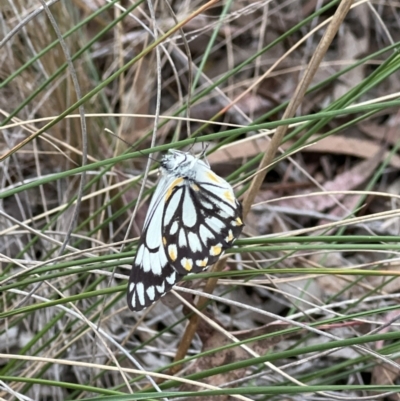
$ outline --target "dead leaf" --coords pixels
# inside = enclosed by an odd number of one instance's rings
[[[391,365],[387,364],[378,364],[374,368],[372,372],[371,385],[394,385],[399,377],[399,370]],[[384,398],[391,401],[400,401],[400,393],[396,393],[386,397]],[[400,363],[400,358],[393,360],[397,363]]]
[[[358,187],[368,179],[376,169],[382,160],[384,151],[381,150],[373,157],[357,164],[352,168],[337,176],[331,181],[326,182],[323,186],[326,191],[347,191],[355,189]],[[282,207],[295,208],[299,210],[309,210],[321,212],[332,207],[337,205],[337,202],[344,198],[346,194],[336,194],[333,196],[306,197],[290,199],[279,201],[273,204]],[[354,198],[358,199],[360,195],[348,195],[352,200],[350,201],[354,202]]]
[[[313,136],[310,141],[316,140],[317,142],[307,147],[302,149],[302,152],[310,152],[328,154],[337,154],[353,156],[363,159],[369,159],[373,155],[380,151],[381,145],[375,143],[369,140],[354,138],[350,138],[343,136],[333,136],[318,140],[318,136]],[[266,149],[269,143],[263,138],[255,138],[253,141],[238,142],[233,145],[223,147],[208,157],[210,164],[213,165],[223,164],[235,160],[241,160],[245,158],[253,157]],[[400,157],[394,154],[389,163],[392,167],[400,168]],[[293,144],[289,142],[282,145],[283,150],[288,149]],[[389,152],[385,152],[385,157],[389,156]]]

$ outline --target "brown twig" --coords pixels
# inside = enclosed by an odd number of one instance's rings
[[[296,89],[296,90],[283,115],[283,120],[293,117],[297,109],[303,100],[305,93],[340,26],[348,12],[354,0],[343,0],[339,5],[326,31],[314,53],[303,76]],[[269,145],[259,166],[259,173],[254,177],[243,201],[243,217],[247,215],[268,171],[267,167],[272,161],[288,128],[287,124],[278,127]],[[199,318],[198,315],[193,315],[190,320],[176,354],[174,361],[178,361],[184,358],[196,332]],[[204,290],[205,293],[212,293],[217,283],[218,278],[210,278],[207,283]],[[213,271],[217,272],[222,270],[225,265],[225,258],[221,258],[213,267]],[[198,309],[203,307],[208,300],[205,298],[200,298],[197,304]],[[180,366],[178,364],[169,371],[173,374],[180,370]]]

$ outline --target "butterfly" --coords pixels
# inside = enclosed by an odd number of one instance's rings
[[[217,261],[241,233],[244,225],[242,221],[242,206],[235,196],[231,185],[212,171],[206,159],[202,160],[186,152],[170,150],[162,158],[160,164],[161,177],[151,201],[145,220],[129,280],[127,298],[129,308],[134,311],[139,311],[149,306],[166,293],[187,274],[200,272]]]

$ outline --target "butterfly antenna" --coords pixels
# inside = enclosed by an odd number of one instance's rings
[[[207,150],[209,146],[209,143],[204,143],[203,141],[202,145],[203,143],[203,148],[201,153],[200,154],[198,158],[201,159],[205,158]]]
[[[190,147],[189,146],[188,152],[192,153],[192,150],[194,146],[197,141],[198,137],[196,137],[195,136],[194,141]]]
[[[134,146],[135,145],[131,144],[121,137],[116,134],[110,130],[106,128],[104,130],[111,135],[115,137],[123,142],[128,146],[128,150],[133,150]],[[149,158],[155,162],[159,163],[159,160],[156,159],[149,155],[143,154],[144,153],[140,150],[136,150],[144,156]]]

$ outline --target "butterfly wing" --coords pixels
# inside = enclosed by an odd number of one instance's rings
[[[240,234],[243,228],[241,203],[237,200],[229,183],[211,171],[208,165],[202,161],[182,152],[175,151],[164,159],[163,175],[152,198],[139,242],[136,257],[131,270],[128,288],[128,305],[131,310],[138,311],[150,305],[171,289],[185,274],[198,272],[215,263]]]
[[[166,176],[162,177],[152,198],[145,221],[143,231],[138,244],[137,253],[130,274],[127,297],[129,308],[134,311],[139,311],[149,306],[172,288],[181,278],[175,269],[170,264],[167,259],[162,241],[162,222],[164,211],[164,202],[165,194],[174,181],[174,177]]]
[[[202,161],[197,161],[195,178],[189,179],[181,178],[165,196],[165,209],[162,222],[163,232],[162,240],[168,261],[180,275],[198,272],[215,263],[222,255],[225,249],[231,247],[232,243],[240,234],[243,228],[241,205],[234,195],[232,188],[225,180],[218,176]]]

